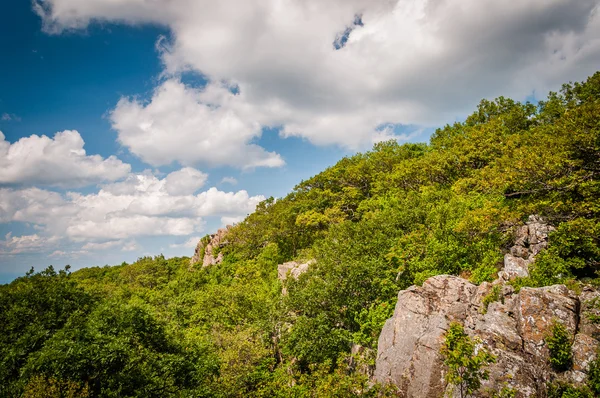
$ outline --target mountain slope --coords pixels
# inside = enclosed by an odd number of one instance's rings
[[[71,391],[73,396],[129,397],[202,396],[376,396],[394,393],[394,387],[372,386],[362,372],[374,363],[380,329],[393,312],[398,292],[438,274],[459,275],[477,284],[495,279],[515,232],[531,214],[538,214],[556,227],[526,278],[514,280],[515,287],[594,283],[600,260],[600,72],[584,83],[569,84],[537,105],[523,104],[504,98],[482,102],[465,122],[438,129],[428,144],[379,143],[369,152],[342,159],[338,164],[299,184],[287,197],[263,201],[252,214],[226,233],[227,244],[211,247],[211,255],[223,259],[219,264],[189,267],[189,259],[142,258],[133,264],[57,273],[51,270],[22,277],[0,289],[0,396],[36,396],[36,391]],[[285,281],[286,295],[282,295],[282,283],[277,276],[277,265],[291,260],[312,261],[306,272]],[[353,347],[362,354],[349,359]]]

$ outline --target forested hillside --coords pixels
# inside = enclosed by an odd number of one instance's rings
[[[222,263],[206,267],[189,265],[189,258],[142,258],[133,264],[77,270],[31,272],[0,289],[0,397],[259,397],[394,396],[394,388],[370,383],[363,370],[374,363],[378,337],[385,320],[392,315],[398,291],[440,274],[459,275],[477,284],[495,279],[516,229],[533,213],[541,216],[557,228],[550,236],[548,249],[540,253],[527,278],[516,279],[515,286],[545,286],[561,282],[574,287],[582,283],[597,284],[600,265],[600,71],[583,83],[569,84],[536,105],[507,99],[483,100],[466,121],[438,129],[427,144],[378,143],[371,151],[342,159],[334,166],[299,184],[286,198],[264,200],[253,213],[228,232]],[[306,261],[316,259],[298,279],[287,278],[283,295],[276,265],[292,260]],[[351,347],[360,347],[360,354],[351,359]]]

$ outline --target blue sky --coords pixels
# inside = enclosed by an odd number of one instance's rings
[[[464,118],[481,99],[504,95],[520,100],[535,99],[531,93],[544,93],[567,81],[585,79],[600,63],[598,0],[543,1],[530,0],[508,5],[469,0],[448,0],[443,7],[430,0],[407,2],[372,1],[290,2],[282,9],[276,1],[215,2],[184,0],[135,3],[128,0],[42,0],[5,3],[0,18],[0,130],[5,138],[0,141],[0,282],[6,282],[33,267],[72,265],[75,269],[83,266],[115,264],[145,255],[192,255],[195,240],[229,222],[240,221],[262,198],[284,196],[293,186],[346,156],[367,149],[377,140],[426,141],[435,127]]]

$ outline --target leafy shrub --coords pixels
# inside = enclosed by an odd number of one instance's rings
[[[575,386],[569,383],[558,381],[559,382],[550,383],[547,387],[547,398],[592,398],[597,397],[589,389],[584,386],[582,387]]]
[[[600,356],[597,352],[595,359],[589,364],[587,376],[588,376],[587,381],[587,385],[591,391],[596,395],[594,396],[600,396]]]
[[[482,312],[484,315],[487,311],[489,305],[490,303],[499,301],[503,298],[501,292],[501,286],[499,285],[495,285],[488,294],[483,297],[482,303],[483,307]]]
[[[554,320],[550,330],[550,335],[546,337],[545,341],[550,351],[550,357],[549,359],[552,366],[558,371],[564,371],[570,369],[572,362],[572,338],[566,327],[558,321]]]
[[[444,364],[448,369],[444,380],[456,387],[461,398],[467,397],[480,388],[482,380],[487,380],[489,376],[488,372],[483,368],[489,364],[495,362],[495,357],[482,347],[476,347],[478,342],[472,339],[466,334],[462,325],[453,321],[446,333],[444,343],[441,348],[440,352],[444,360]]]

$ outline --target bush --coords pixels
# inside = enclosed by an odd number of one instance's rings
[[[476,347],[478,342],[472,339],[466,334],[462,325],[453,321],[445,336],[445,341],[441,348],[440,352],[448,369],[445,378],[446,382],[453,385],[459,389],[459,396],[463,398],[468,396],[480,388],[482,380],[487,380],[489,376],[487,370],[483,369],[486,365],[495,362],[495,357],[482,347]]]
[[[570,334],[564,325],[555,320],[554,319],[551,329],[551,333],[545,340],[550,352],[550,362],[554,369],[558,371],[565,371],[571,368],[572,362],[572,352],[571,348],[572,344],[572,340]]]

